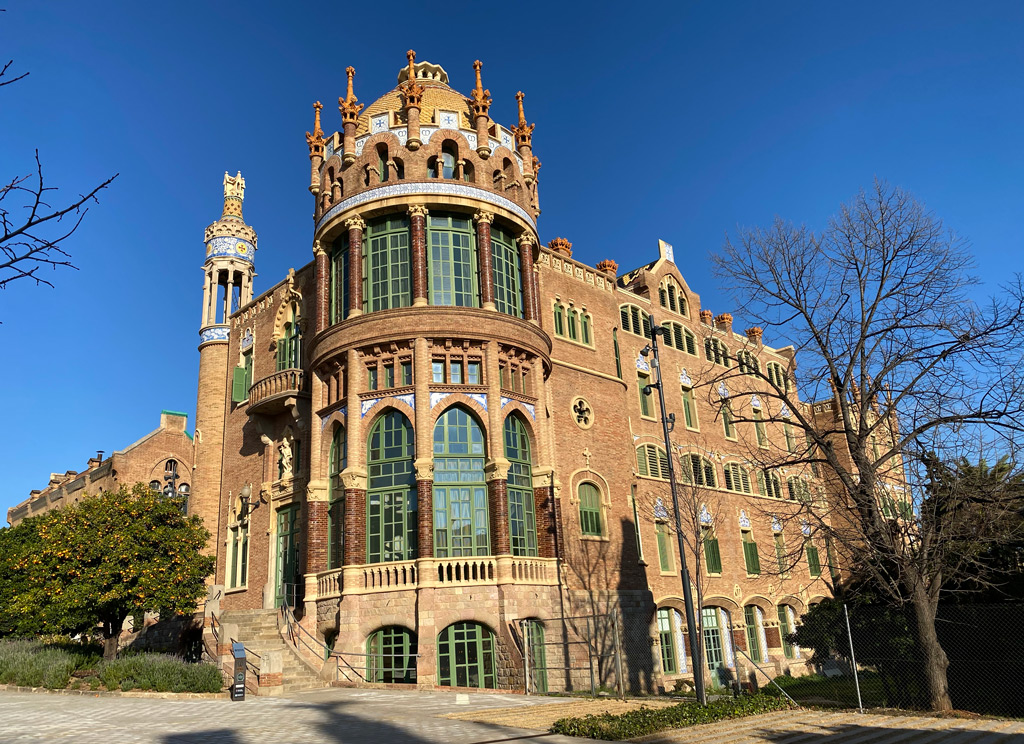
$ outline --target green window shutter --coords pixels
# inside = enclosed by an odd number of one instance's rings
[[[704,539],[704,550],[707,569],[708,573],[722,573],[722,564],[718,539],[713,537],[708,537]]]
[[[621,359],[617,333],[617,329],[613,329],[613,344],[616,367],[617,378],[622,379],[622,374]]]
[[[664,572],[672,571],[672,562],[671,549],[668,540],[665,523],[657,522],[655,527],[659,556],[660,569]]]
[[[790,659],[794,657],[794,650],[792,644],[787,640],[787,636],[794,631],[790,625],[787,606],[780,604],[777,608],[777,614],[779,622],[779,627],[783,648],[785,658]]]
[[[600,492],[594,484],[588,483],[581,483],[578,488],[581,529],[583,535],[598,536],[602,535],[601,520]]]
[[[808,544],[806,548],[806,553],[810,576],[814,578],[820,577],[821,573],[821,568],[819,555],[817,547]]]
[[[759,557],[757,549],[757,543],[752,541],[744,541],[743,545],[746,570],[748,574],[756,575],[760,575],[760,566]]]
[[[246,371],[245,367],[235,367],[233,371],[232,388],[232,403],[238,403],[248,399],[248,389],[246,385]]]

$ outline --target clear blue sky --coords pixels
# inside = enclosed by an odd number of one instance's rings
[[[876,175],[909,189],[972,244],[987,289],[1024,265],[1020,243],[1024,228],[1024,2],[904,2],[598,3],[432,3],[24,2],[11,1],[0,17],[0,56],[31,76],[0,91],[0,179],[31,172],[33,148],[39,147],[49,184],[61,186],[66,198],[121,172],[69,244],[80,270],[51,273],[56,289],[15,284],[0,294],[0,385],[5,423],[0,429],[0,507],[3,511],[46,483],[50,471],[80,470],[96,449],[117,450],[156,427],[162,408],[194,412],[204,227],[220,216],[222,174],[241,170],[247,181],[245,216],[259,233],[257,293],[311,259],[311,202],[305,131],[312,128],[312,101],[323,101],[326,131],[340,128],[336,100],[344,91],[346,65],[357,68],[356,95],[367,104],[393,87],[407,49],[446,68],[459,91],[472,89],[472,60],[481,58],[496,120],[513,122],[516,90],[523,89],[541,171],[541,239],[565,236],[584,262],[613,258],[626,270],[656,255],[658,237],[673,243],[682,273],[714,313],[730,310],[710,272],[708,256],[737,225],[765,224],[777,215],[816,227]]]

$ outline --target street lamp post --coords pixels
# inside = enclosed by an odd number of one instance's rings
[[[657,389],[668,465],[668,475],[672,498],[677,541],[680,558],[680,569],[689,641],[690,653],[694,668],[694,687],[698,701],[702,704],[706,704],[706,699],[699,627],[696,622],[694,606],[682,527],[675,475],[674,458],[670,437],[670,423],[673,428],[676,417],[667,415],[664,396],[658,341],[658,336],[665,333],[665,328],[654,323],[653,316],[650,320],[651,328],[651,343],[639,352],[645,357],[653,351],[652,364],[657,373],[656,381],[646,386],[643,393],[650,394],[650,389]]]

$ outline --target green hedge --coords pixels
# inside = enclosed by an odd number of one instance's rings
[[[559,719],[550,728],[551,733],[602,740],[615,741],[624,740],[668,729],[684,727],[753,715],[790,708],[787,700],[761,695],[749,695],[738,698],[713,701],[702,707],[694,702],[686,702],[663,708],[642,708],[638,710],[616,715],[608,714],[592,715]]]
[[[102,660],[101,647],[94,644],[81,644],[65,640],[16,640],[0,642],[0,684],[61,689],[67,688],[74,672],[93,672],[86,681],[92,690],[98,688],[97,677],[108,690],[153,690],[163,692],[219,692],[224,688],[221,674],[215,665],[190,663],[178,657],[149,653],[129,654],[110,662]]]

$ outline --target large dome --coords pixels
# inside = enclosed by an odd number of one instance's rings
[[[421,109],[424,113],[425,123],[429,121],[435,110],[453,111],[458,113],[461,120],[459,124],[460,128],[473,129],[472,112],[468,98],[454,90],[448,84],[448,75],[443,67],[425,61],[414,64],[417,84],[424,88]],[[392,123],[406,123],[406,117],[403,107],[403,98],[400,86],[408,80],[408,68],[403,66],[398,75],[398,86],[376,100],[365,109],[357,120],[356,137],[369,133],[371,117],[386,112],[392,112]]]

